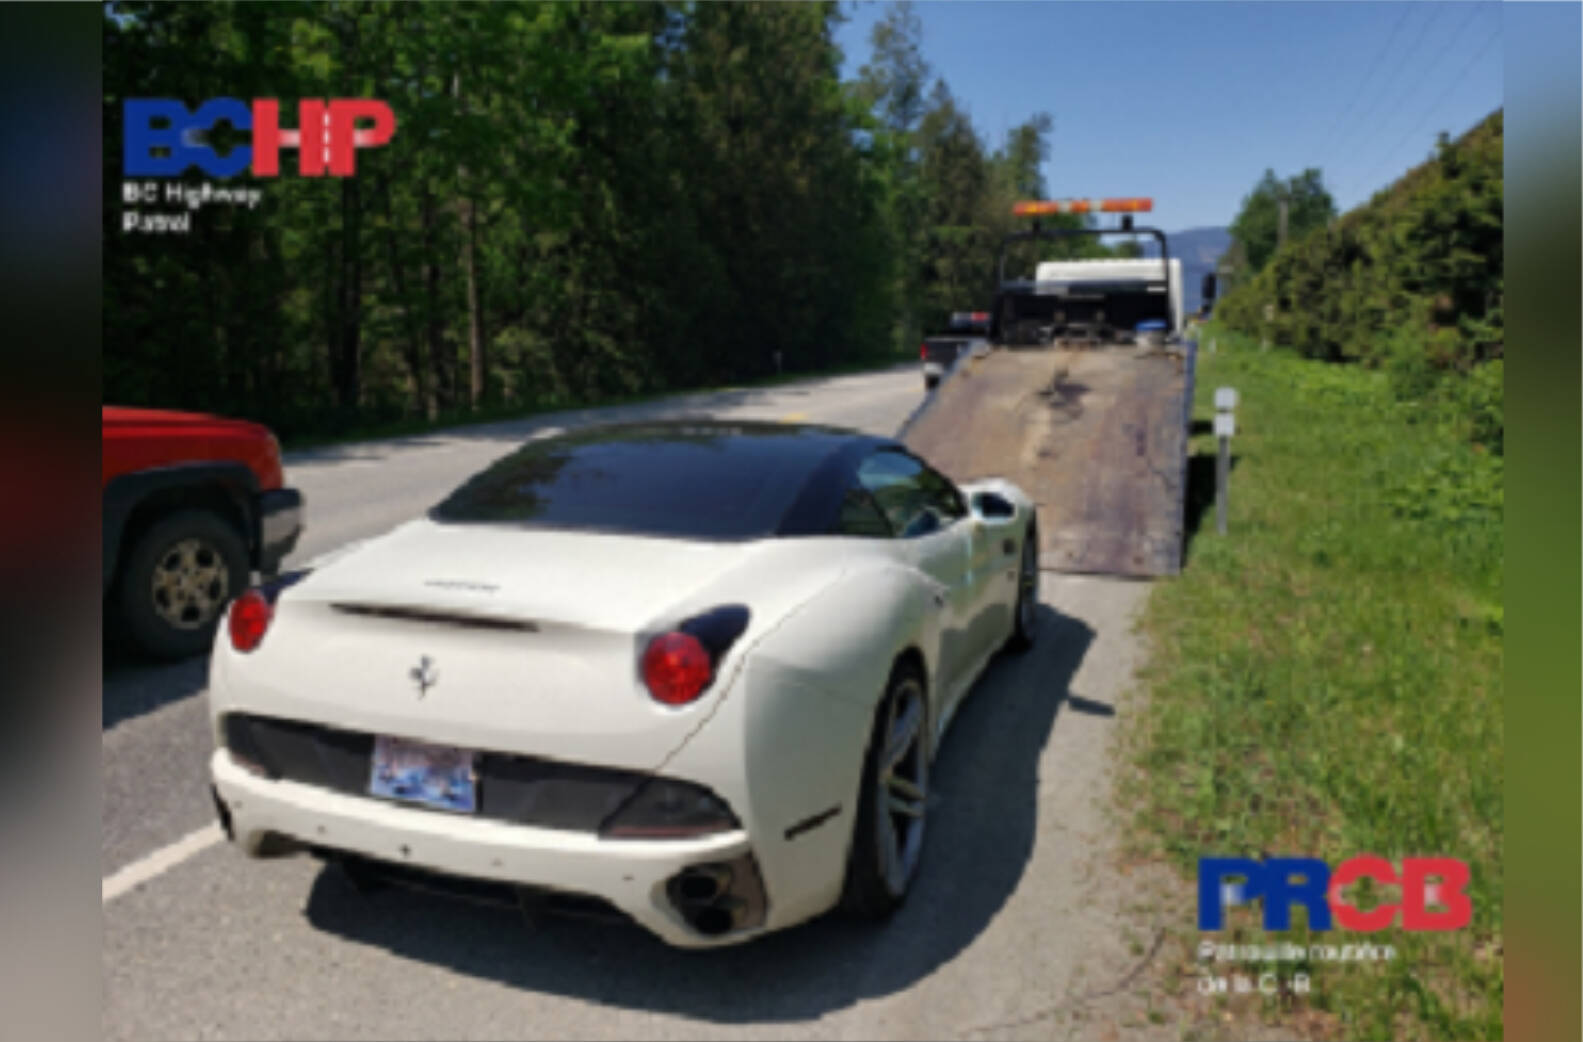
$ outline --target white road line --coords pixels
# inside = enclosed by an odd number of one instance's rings
[[[223,834],[218,824],[212,823],[136,861],[123,867],[104,879],[102,883],[102,903],[106,904],[143,883],[149,881],[222,840]]]

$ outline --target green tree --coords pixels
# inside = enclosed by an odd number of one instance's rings
[[[1231,326],[1315,358],[1359,361],[1386,369],[1403,398],[1436,398],[1462,414],[1471,435],[1497,452],[1503,444],[1503,418],[1498,392],[1503,340],[1503,115],[1498,110],[1454,141],[1441,134],[1433,157],[1353,211],[1295,237],[1274,253],[1254,279],[1241,281],[1221,302],[1216,314]]]
[[[1042,170],[1043,164],[1050,156],[1049,136],[1053,132],[1054,120],[1048,112],[1040,111],[1021,124],[1008,131],[1005,143],[994,158],[1004,171],[1013,194],[1019,199],[1042,199],[1048,194]]]
[[[762,375],[776,368],[810,369],[881,356],[916,333],[926,305],[937,311],[987,303],[995,248],[1018,190],[1038,187],[1050,123],[1042,114],[1016,130],[993,157],[942,84],[931,101],[918,16],[900,4],[875,28],[873,57],[860,76],[843,84],[833,34],[837,4],[330,2],[184,5],[118,1],[104,6],[105,376],[105,400],[233,413],[269,422],[285,437],[336,433],[384,421],[445,418],[501,405],[546,405]],[[389,145],[359,152],[355,178],[297,176],[295,153],[284,153],[282,177],[236,182],[261,192],[258,208],[203,208],[188,235],[138,236],[121,231],[121,105],[127,97],[175,97],[192,104],[217,95],[282,98],[284,125],[294,125],[296,99],[351,96],[383,99],[398,117]],[[210,138],[220,148],[242,142],[222,125]],[[180,180],[191,187],[207,179],[194,169]]]
[[[1333,199],[1323,184],[1321,171],[1308,167],[1302,173],[1281,181],[1272,170],[1267,170],[1256,186],[1242,201],[1241,208],[1230,229],[1234,238],[1243,244],[1253,274],[1261,270],[1277,249],[1280,231],[1280,209],[1283,199],[1287,206],[1287,235],[1289,241],[1329,222],[1337,213]]]
[[[936,81],[919,130],[920,174],[924,195],[924,238],[921,271],[925,291],[923,311],[932,327],[941,325],[950,312],[977,305],[988,306],[986,296],[993,288],[991,264],[994,247],[983,221],[983,203],[990,191],[990,170],[983,146],[968,116],[959,108],[944,81]]]
[[[892,5],[885,17],[876,23],[869,34],[873,57],[859,69],[858,92],[863,102],[881,113],[885,126],[894,134],[908,135],[916,128],[926,109],[926,90],[932,70],[922,54],[922,26],[910,0],[902,0]]]
[[[922,24],[909,2],[894,3],[869,32],[870,56],[851,87],[852,102],[866,117],[859,122],[860,136],[868,142],[871,168],[887,199],[884,217],[892,261],[888,294],[893,318],[889,335],[893,343],[914,343],[926,321],[920,311],[925,290],[921,259],[927,247],[926,204],[918,142],[919,124],[923,117],[931,68],[922,55]]]

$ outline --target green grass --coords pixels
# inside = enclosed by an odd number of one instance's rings
[[[1302,928],[1269,940],[1391,943],[1401,957],[1384,966],[1316,965],[1308,1009],[1326,1011],[1324,1033],[1353,1038],[1497,1038],[1502,1034],[1502,924],[1501,460],[1459,436],[1459,419],[1434,404],[1398,401],[1384,373],[1305,360],[1215,328],[1202,336],[1194,418],[1210,420],[1216,386],[1239,390],[1227,536],[1216,535],[1212,505],[1205,512],[1181,577],[1154,590],[1142,623],[1153,650],[1143,677],[1150,710],[1130,735],[1133,768],[1120,792],[1150,850],[1171,860],[1193,881],[1200,855],[1310,855],[1334,864],[1355,854],[1446,855],[1469,862],[1474,924],[1453,933],[1307,934]],[[1256,910],[1237,910],[1221,939],[1238,943],[1265,939]],[[1212,456],[1214,436],[1198,435],[1191,451]]]
[[[817,371],[788,373],[725,385],[676,388],[629,395],[609,395],[594,399],[559,399],[443,411],[432,421],[417,417],[357,422],[329,431],[311,422],[303,425],[300,434],[288,428],[279,432],[284,451],[296,451],[374,439],[417,435],[459,426],[512,421],[549,413],[636,404],[687,395],[714,393],[750,388],[761,389],[828,377],[883,370],[912,360],[914,356],[909,353],[853,361]]]

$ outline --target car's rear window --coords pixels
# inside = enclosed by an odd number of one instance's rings
[[[433,520],[454,523],[496,523],[715,540],[746,539],[774,534],[811,473],[834,446],[826,439],[807,440],[781,433],[711,424],[706,426],[627,427],[531,442],[471,478],[431,511]]]

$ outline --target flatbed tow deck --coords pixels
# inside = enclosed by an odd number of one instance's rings
[[[902,435],[903,441],[958,483],[999,474],[1018,484],[1037,504],[1040,527],[1040,566],[1046,570],[1148,577],[1176,575],[1182,563],[1190,389],[1195,348],[1191,342],[1180,347],[1108,346],[1102,349],[998,349],[960,363]]]
[[[1176,575],[1181,571],[1184,545],[1188,437],[1197,345],[1130,337],[1095,342],[1084,336],[1082,347],[1060,340],[1033,347],[993,346],[988,353],[959,363],[900,434],[906,444],[959,483],[998,474],[1018,484],[1038,505],[1041,568],[1053,571],[1147,577]]]

